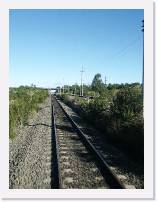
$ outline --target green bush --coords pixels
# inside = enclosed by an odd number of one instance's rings
[[[140,89],[132,88],[124,88],[119,91],[113,100],[113,104],[111,105],[111,109],[115,117],[119,118],[124,121],[132,120],[132,119],[136,117],[141,113],[143,112],[143,102],[141,93]]]
[[[11,88],[9,92],[9,103],[10,101],[9,108],[9,136],[10,138],[14,138],[16,136],[16,132],[15,131],[17,126],[20,125],[24,125],[27,123],[29,116],[33,111],[37,111],[39,106],[38,105],[43,102],[48,95],[48,91],[40,89],[33,87],[22,87],[24,86],[17,88]]]

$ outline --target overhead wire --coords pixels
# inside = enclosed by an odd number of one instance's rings
[[[127,45],[127,46],[120,50],[114,55],[113,55],[112,59],[115,58],[117,58],[118,55],[118,57],[123,55],[124,55],[124,54],[127,50],[133,46],[138,42],[139,42],[142,37],[141,35],[140,37],[139,37],[135,39]]]

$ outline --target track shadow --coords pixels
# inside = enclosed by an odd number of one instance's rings
[[[52,128],[52,127],[53,126],[42,123],[38,123],[36,124],[26,124],[26,126],[34,127],[39,126],[44,126]]]

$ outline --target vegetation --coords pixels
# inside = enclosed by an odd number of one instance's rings
[[[27,123],[29,115],[35,111],[38,111],[40,102],[41,104],[48,95],[48,91],[36,88],[36,87],[32,85],[31,87],[25,86],[27,87],[22,86],[18,88],[10,88],[9,93],[9,138],[14,138],[16,134],[15,130],[18,125],[24,125]]]
[[[100,74],[96,74],[92,82],[91,86],[88,86],[87,94],[94,92],[95,96],[90,99],[81,98],[76,95],[73,99],[68,94],[64,94],[60,95],[61,99],[71,106],[78,112],[87,120],[100,130],[103,131],[104,136],[110,141],[126,151],[134,157],[138,157],[137,152],[140,156],[140,161],[144,156],[144,128],[143,111],[142,88],[139,83],[125,84],[109,84],[105,86],[102,81]]]

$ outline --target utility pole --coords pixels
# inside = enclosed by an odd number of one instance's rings
[[[80,71],[81,73],[81,81],[80,92],[80,96],[83,96],[83,77],[82,79],[84,71],[83,68],[83,64],[82,66],[82,70]]]
[[[141,31],[143,32],[143,61],[142,74],[142,98],[144,103],[144,20],[142,20],[142,26],[140,27],[142,27]]]

